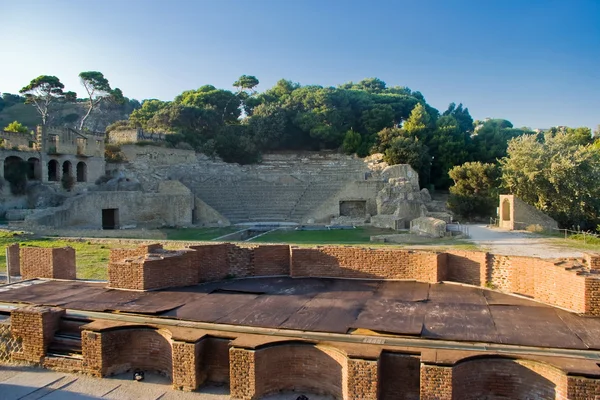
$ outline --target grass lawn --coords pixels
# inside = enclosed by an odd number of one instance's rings
[[[18,243],[23,247],[64,247],[69,246],[75,249],[76,253],[77,277],[80,279],[96,279],[107,280],[107,266],[109,258],[110,248],[121,248],[136,247],[136,244],[129,245],[121,244],[93,244],[86,241],[76,241],[62,240],[46,238],[37,238],[26,235],[21,235],[15,232],[0,231],[0,270],[5,272],[6,264],[5,250],[7,245],[14,243]]]
[[[169,240],[196,241],[205,241],[212,240],[227,234],[242,230],[242,228],[231,226],[232,227],[198,228],[170,229],[161,230],[166,234],[166,238]]]
[[[361,244],[370,243],[370,236],[376,235],[391,234],[395,232],[391,230],[368,227],[358,227],[354,229],[334,230],[279,230],[260,236],[250,242],[274,243],[319,244]]]

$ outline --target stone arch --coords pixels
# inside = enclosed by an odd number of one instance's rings
[[[143,371],[160,373],[172,380],[173,369],[171,336],[169,332],[159,329],[148,327],[139,327],[131,328],[128,327],[115,330],[102,334],[108,336],[107,341],[112,344],[104,356],[105,368],[104,375],[113,375],[121,373],[133,371],[139,369]]]
[[[72,176],[72,164],[71,162],[67,160],[68,161],[64,161],[62,167],[62,175],[65,176]]]
[[[87,180],[87,165],[82,161],[81,161],[77,163],[76,168],[76,178],[77,182],[86,182]]]
[[[504,199],[502,203],[502,211],[501,209],[502,216],[501,214],[502,221],[510,221],[511,219],[511,203],[509,199]]]
[[[563,372],[552,366],[541,362],[500,357],[481,356],[461,360],[452,368],[452,379],[453,397],[463,400],[494,399],[547,399],[564,398],[556,395],[566,394],[566,377]]]
[[[13,173],[23,165],[21,164],[25,161],[21,158],[16,156],[9,156],[4,159],[4,168],[3,172],[5,178]]]
[[[59,169],[59,164],[57,160],[51,159],[48,163],[48,181],[59,181],[60,176]]]
[[[28,166],[28,170],[27,175],[29,180],[41,180],[42,173],[41,168],[41,164],[40,159],[35,157],[32,157],[27,160]]]
[[[347,361],[346,355],[336,349],[297,342],[287,342],[272,345],[256,350],[255,373],[256,397],[260,398],[273,393],[284,391],[299,391],[332,396],[337,399],[344,399],[344,376],[346,375]]]
[[[10,156],[5,158],[4,163],[4,168],[3,173],[4,179],[10,183],[11,192],[16,195],[20,195],[25,193],[27,182],[27,177],[28,165],[24,160],[16,156]]]

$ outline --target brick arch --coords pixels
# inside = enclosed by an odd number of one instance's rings
[[[464,400],[476,400],[484,398],[495,399],[561,399],[566,398],[567,382],[566,374],[558,368],[541,362],[501,357],[482,356],[464,359],[455,364],[452,370],[452,378],[453,398]]]
[[[172,379],[173,364],[172,357],[172,344],[170,332],[160,329],[156,329],[149,327],[137,327],[133,328],[127,327],[110,331],[104,334],[108,336],[104,350],[105,375],[113,375],[138,369],[145,371],[156,372]]]
[[[282,344],[280,343],[256,350],[256,369],[255,373],[256,385],[256,398],[261,398],[266,395],[282,391],[296,391],[328,395],[338,399],[344,398],[344,381],[347,374],[347,358],[345,354],[334,348],[303,343],[286,342]]]

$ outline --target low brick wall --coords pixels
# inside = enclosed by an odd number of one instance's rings
[[[23,279],[42,278],[65,279],[76,279],[76,272],[75,251],[72,247],[56,248],[44,248],[24,247],[20,249],[21,274]]]
[[[254,245],[221,243],[196,246],[178,252],[162,250],[161,245],[144,245],[136,249],[112,250],[108,270],[110,287],[125,289],[145,290],[192,285],[203,282],[234,278],[281,275],[296,277],[315,277],[373,279],[403,279],[434,283],[444,280],[484,287],[490,287],[503,292],[523,295],[545,303],[588,315],[600,315],[600,274],[593,269],[572,266],[568,263],[528,257],[495,255],[476,251],[451,250],[443,253],[386,248],[370,248],[346,246],[321,246],[313,248],[291,247],[287,245]]]
[[[389,249],[374,249],[355,247],[330,246],[314,248],[292,248],[291,270],[290,275],[294,277],[323,277],[346,278],[379,279],[413,279],[426,282],[436,282],[445,279],[445,255],[437,253]]]

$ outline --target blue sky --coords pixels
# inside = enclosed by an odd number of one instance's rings
[[[472,0],[436,1],[266,0],[262,1],[202,0],[181,1],[131,0],[81,1],[77,0],[0,0],[0,23],[3,39],[0,45],[0,91],[14,93],[40,74],[57,75],[68,89],[83,94],[76,75],[85,70],[99,70],[129,98],[170,100],[183,91],[208,84],[228,89],[241,74],[256,75],[261,82],[259,89],[264,91],[282,77],[303,84],[332,86],[369,77],[378,77],[391,86],[400,85],[421,91],[430,104],[443,111],[450,102],[463,103],[475,119],[490,117],[509,119],[515,126],[544,127],[560,125],[597,127],[600,121],[600,0]]]

